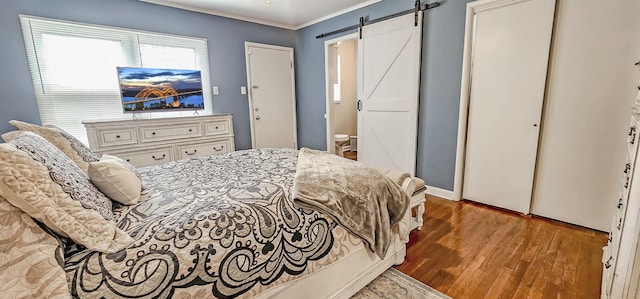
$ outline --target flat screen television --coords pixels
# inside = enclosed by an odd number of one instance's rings
[[[201,71],[197,70],[166,69],[152,68],[127,67],[117,67],[117,70],[120,86],[122,106],[125,113],[190,110],[200,110],[204,109],[204,100],[203,95]]]

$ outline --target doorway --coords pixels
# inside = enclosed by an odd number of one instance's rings
[[[357,110],[357,131],[356,148],[358,161],[375,167],[401,170],[415,176],[417,137],[417,120],[418,114],[422,35],[422,14],[417,15],[413,12],[368,24],[358,33],[325,42],[325,61],[329,62],[332,45],[357,38],[356,81],[357,101],[353,108]],[[329,80],[330,69],[326,67],[327,129],[328,151],[335,151],[335,140],[337,132],[334,119],[336,115],[331,93],[334,82]]]
[[[252,148],[263,148],[267,147],[278,148],[297,148],[297,138],[296,109],[293,48],[245,42],[248,93],[252,143]]]
[[[357,161],[357,72],[358,34],[351,34],[331,40],[325,41],[325,66],[326,100],[327,146],[327,151],[331,153],[340,155]],[[338,143],[336,143],[336,135],[338,138]]]

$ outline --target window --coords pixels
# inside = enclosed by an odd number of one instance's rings
[[[162,34],[33,17],[21,15],[20,18],[38,106],[42,123],[59,126],[87,143],[86,132],[81,122],[85,120],[95,119],[124,118],[121,102],[116,67],[144,67],[190,69],[201,70],[203,87],[210,85],[207,39]],[[140,113],[138,117],[178,116],[194,114],[188,110],[179,112],[162,112]],[[205,113],[212,113],[211,91],[207,88],[203,88],[203,95],[205,99]]]
[[[334,96],[334,102],[339,103],[340,103],[341,99],[341,91],[342,93],[341,86],[341,58],[339,54],[337,54],[336,57],[336,83],[333,84]]]
[[[339,104],[341,101],[341,58],[339,53],[339,49],[340,41],[330,47],[328,68],[329,76],[329,80],[332,84],[330,87],[332,91],[331,96],[335,104]]]

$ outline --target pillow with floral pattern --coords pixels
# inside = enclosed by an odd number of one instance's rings
[[[45,126],[40,126],[16,120],[12,120],[8,122],[23,131],[29,131],[37,134],[48,141],[69,157],[86,175],[88,170],[88,166],[90,162],[95,162],[99,161],[99,156],[91,151],[86,145],[69,133],[60,128],[51,125]],[[12,141],[5,139],[5,143]],[[15,135],[11,135],[7,137],[12,137]]]

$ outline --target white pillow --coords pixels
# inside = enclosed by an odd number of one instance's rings
[[[89,162],[88,172],[91,182],[103,193],[113,200],[126,205],[136,204],[140,200],[142,188],[142,182],[140,177],[133,166],[127,162],[115,156],[104,154],[98,162]]]
[[[9,142],[10,142],[26,131],[16,130],[15,130],[2,134],[1,136],[4,141],[8,143]]]

